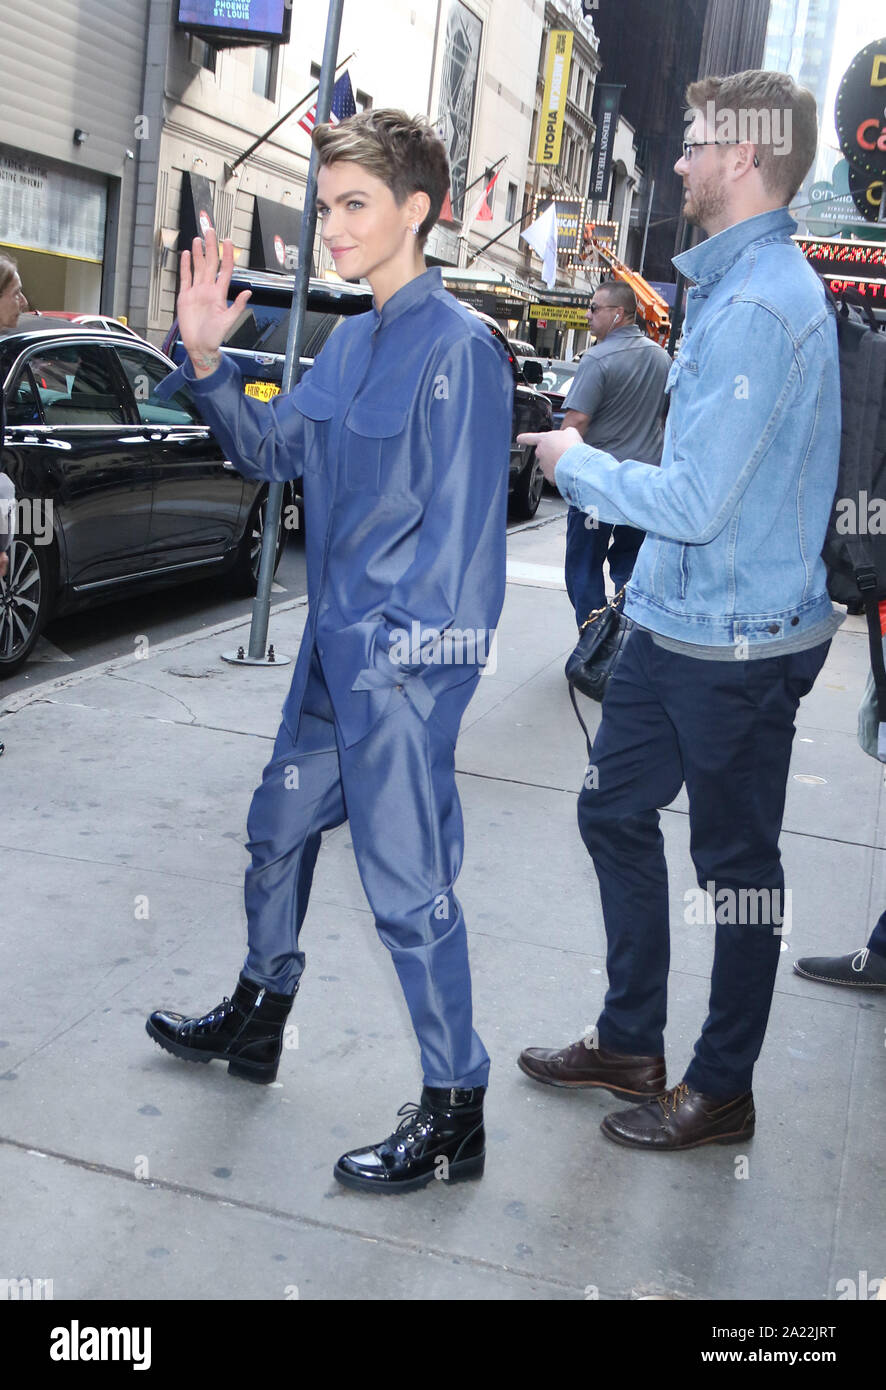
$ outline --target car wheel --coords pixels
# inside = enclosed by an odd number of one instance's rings
[[[31,537],[17,536],[10,545],[8,571],[5,577],[0,578],[0,678],[13,674],[27,661],[48,619],[55,589],[54,546],[36,545]]]
[[[532,519],[537,512],[544,486],[544,476],[534,448],[533,447],[524,467],[516,479],[511,497],[511,511],[514,517],[523,520]]]
[[[250,514],[238,552],[232,575],[232,585],[236,592],[252,597],[257,593],[259,571],[268,498],[266,489],[259,496]],[[290,499],[288,488],[284,493],[280,524],[278,528],[274,572],[276,572],[282,557],[286,534],[283,524],[283,515]]]

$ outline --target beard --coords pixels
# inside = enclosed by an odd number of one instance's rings
[[[727,199],[722,183],[713,175],[699,184],[684,199],[683,213],[687,221],[706,230],[720,219],[726,208]]]

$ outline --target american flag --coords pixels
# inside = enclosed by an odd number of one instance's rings
[[[329,124],[334,126],[357,113],[357,109],[348,72],[346,70],[335,84],[332,94]],[[302,117],[298,123],[308,134],[312,132],[317,120],[317,103]]]

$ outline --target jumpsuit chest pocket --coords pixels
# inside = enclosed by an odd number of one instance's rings
[[[327,431],[323,428],[333,416],[335,405],[335,397],[333,393],[307,379],[300,383],[293,394],[293,399],[300,413],[310,422],[306,429],[303,463],[304,470],[310,472],[322,471],[324,467],[324,455],[323,444]]]
[[[343,481],[347,489],[375,493],[383,489],[392,479],[395,471],[399,474],[404,461],[403,435],[406,428],[408,411],[403,406],[385,406],[361,402],[353,402],[346,418],[342,436],[343,464]]]

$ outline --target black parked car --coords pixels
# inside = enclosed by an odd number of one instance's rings
[[[294,277],[251,270],[235,270],[229,289],[229,304],[245,288],[251,290],[251,299],[222,346],[237,363],[243,379],[243,391],[265,401],[270,399],[281,390],[281,386]],[[525,520],[535,515],[541,497],[544,480],[533,450],[515,443],[520,432],[540,432],[552,428],[552,414],[544,397],[529,384],[541,377],[531,361],[521,370],[511,346],[492,317],[478,313],[507,351],[514,375],[515,389],[509,473],[510,510],[514,516]],[[342,317],[368,311],[372,305],[372,292],[364,286],[312,278],[309,283],[305,329],[301,362],[307,370]],[[178,364],[187,357],[175,323],[163,346]],[[300,498],[300,480],[294,481],[296,499]]]
[[[545,395],[534,387],[542,381],[542,362],[526,358],[521,367],[511,345],[494,319],[466,305],[483,320],[508,354],[514,377],[514,397],[510,457],[509,491],[511,514],[520,519],[531,519],[538,509],[544,486],[544,477],[534,449],[517,443],[518,434],[526,432],[546,432],[553,428],[552,407]]]
[[[9,474],[16,488],[17,535],[11,544],[8,575],[0,581],[0,676],[11,674],[27,659],[49,617],[132,592],[226,572],[243,592],[255,592],[267,487],[237,474],[184,390],[168,401],[157,400],[155,390],[173,368],[162,352],[125,334],[74,327],[64,321],[25,315],[14,332],[0,337],[0,385],[4,394],[7,425],[0,469]],[[285,532],[280,525],[278,560]]]

